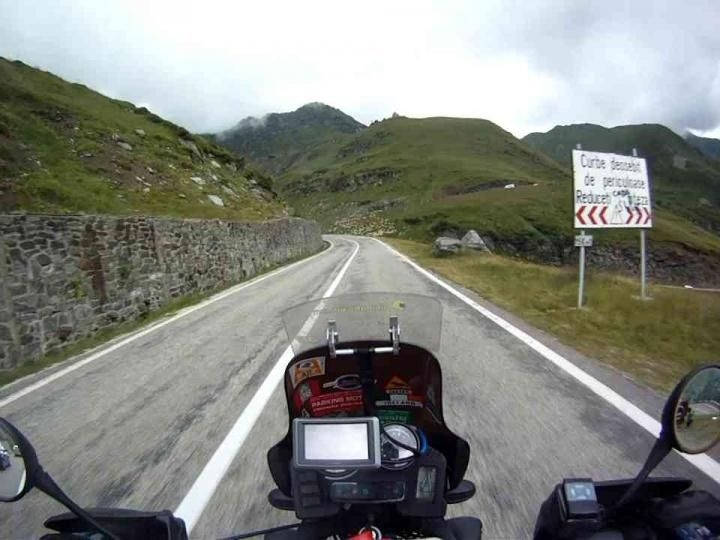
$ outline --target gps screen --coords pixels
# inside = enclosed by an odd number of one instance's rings
[[[304,424],[305,460],[369,460],[368,426],[364,423],[334,423],[332,424]]]

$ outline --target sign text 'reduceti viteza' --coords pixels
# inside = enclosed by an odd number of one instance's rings
[[[652,212],[646,160],[638,157],[578,150],[572,150],[574,185],[573,195],[574,205],[574,228],[652,228]]]

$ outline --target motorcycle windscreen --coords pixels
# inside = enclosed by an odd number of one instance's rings
[[[314,300],[292,307],[282,313],[283,322],[294,353],[298,355],[307,350],[328,345],[328,324],[333,321],[339,343],[362,341],[383,341],[390,344],[389,327],[391,317],[397,317],[401,342],[414,344],[434,352],[439,352],[442,323],[442,305],[434,298],[421,295],[398,293],[379,292],[349,294]]]
[[[467,442],[453,434],[444,424],[442,402],[442,376],[439,363],[431,351],[439,351],[442,326],[442,306],[437,299],[420,295],[381,292],[343,295],[310,301],[286,310],[282,316],[295,356],[286,369],[284,379],[290,423],[297,417],[334,417],[363,416],[370,412],[378,417],[383,424],[402,423],[416,426],[424,432],[430,445],[443,453],[448,461],[450,483],[453,488],[462,479],[470,455]],[[337,331],[337,348],[387,347],[392,345],[389,329],[391,317],[397,317],[400,331],[400,354],[378,353],[372,355],[374,381],[371,405],[364,402],[361,380],[361,358],[357,355],[340,355],[332,359],[328,347],[328,330],[330,322]],[[289,452],[290,431],[277,451]],[[276,470],[273,474],[279,486],[287,487],[287,483],[279,480]]]

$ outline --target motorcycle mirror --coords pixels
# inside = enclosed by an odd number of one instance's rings
[[[9,445],[10,451],[4,452],[12,455],[9,467],[2,468],[2,453],[0,450],[0,502],[12,502],[22,498],[31,488],[36,487],[68,508],[93,530],[100,532],[112,540],[116,540],[117,536],[110,531],[68,497],[39,463],[35,450],[32,445],[19,430],[4,418],[0,418],[0,442],[6,449]]]
[[[34,472],[37,466],[37,458],[33,448],[20,431],[6,420],[0,417],[0,502],[11,502],[21,499],[33,486]]]
[[[671,435],[674,449],[684,453],[691,454],[703,453],[715,445],[720,439],[720,366],[710,365],[695,370],[687,375],[677,386],[671,395],[663,415],[663,430]]]
[[[706,365],[690,372],[678,383],[666,402],[662,412],[661,431],[641,470],[629,488],[616,504],[615,508],[621,507],[632,499],[649,475],[673,448],[684,453],[695,454],[704,452],[716,444],[720,438],[720,365]]]

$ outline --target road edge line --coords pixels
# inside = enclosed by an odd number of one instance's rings
[[[330,240],[325,240],[331,244],[328,248],[303,259],[261,275],[250,280],[233,286],[210,297],[196,304],[182,309],[173,315],[134,332],[119,340],[107,346],[100,345],[102,349],[81,360],[72,363],[68,366],[60,369],[45,377],[15,392],[9,394],[4,398],[0,399],[0,408],[10,404],[24,396],[98,359],[107,354],[181,318],[240,291],[289,270],[294,267],[312,260],[333,250],[336,245]],[[72,361],[71,357],[63,362]]]
[[[612,405],[629,418],[656,437],[660,434],[661,425],[658,421],[609,387],[530,335],[476,302],[412,260],[378,238],[372,238],[375,240],[425,277],[439,285],[465,303],[521,341]],[[696,454],[692,455],[676,452],[682,457],[688,461],[716,482],[720,484],[720,464],[712,458],[706,454]]]
[[[184,520],[188,536],[190,534],[248,436],[284,375],[285,368],[294,355],[291,346],[287,346],[273,367],[205,466],[173,514]],[[356,245],[354,251],[346,261],[322,297],[326,298],[332,295],[360,249],[360,243],[351,239],[346,239]]]

